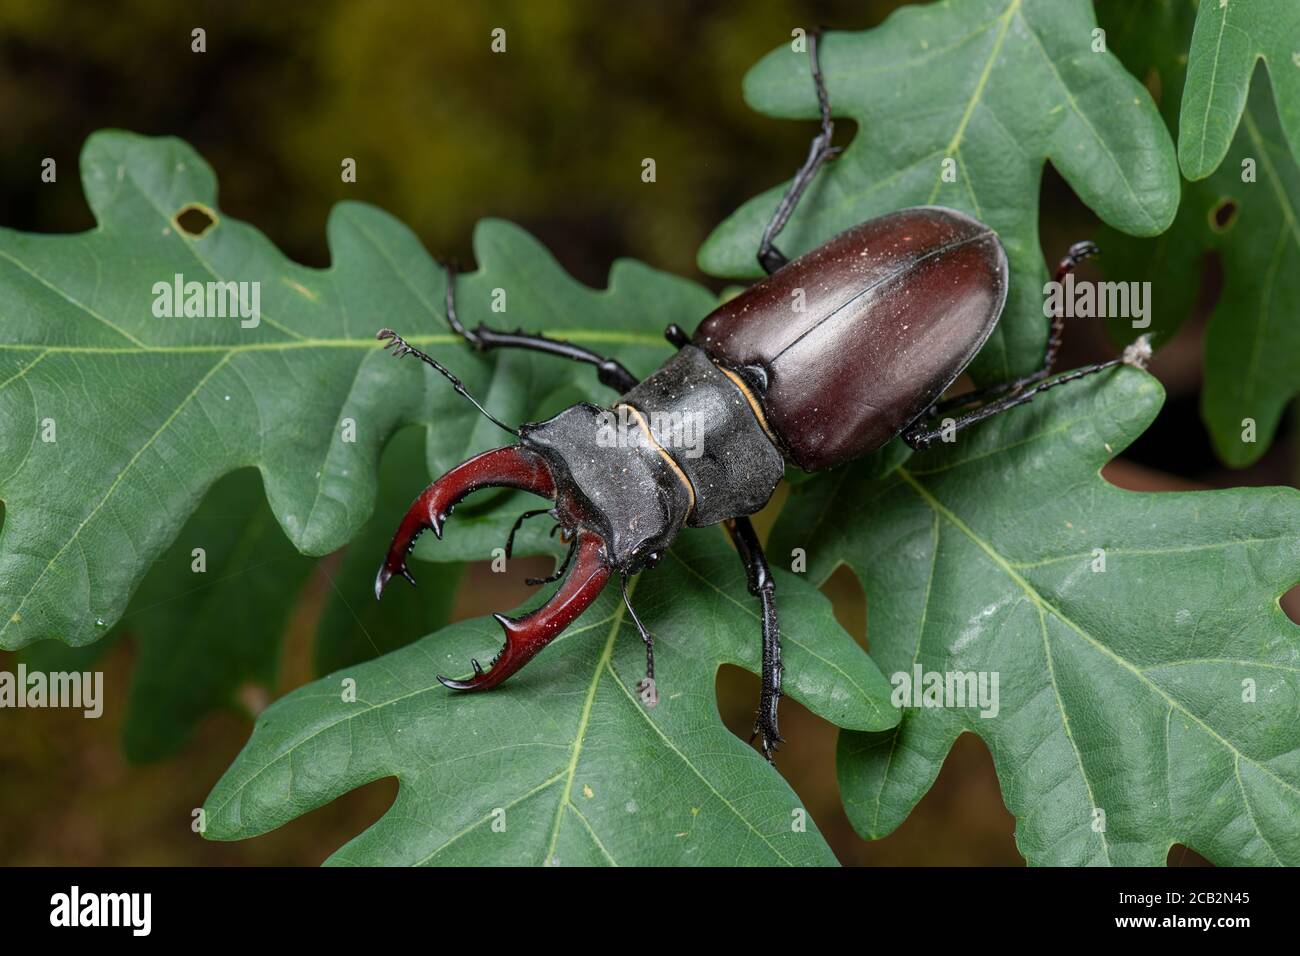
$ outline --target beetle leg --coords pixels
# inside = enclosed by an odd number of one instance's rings
[[[765,758],[771,763],[778,744],[784,740],[779,733],[778,720],[778,706],[781,695],[782,664],[779,630],[774,593],[774,582],[756,533],[748,517],[739,517],[724,523],[746,568],[749,592],[759,598],[761,607],[762,633],[761,691],[759,709],[750,742],[761,735],[761,746]]]
[[[646,647],[646,677],[636,684],[636,689],[644,706],[651,709],[657,705],[658,700],[654,674],[654,637],[645,627],[630,602],[627,586],[627,576],[623,574],[621,580],[622,598],[634,624]]]
[[[689,343],[690,337],[678,324],[672,323],[665,328],[664,335],[666,340],[672,345],[679,350]]]
[[[766,273],[771,274],[786,264],[788,259],[773,243],[790,218],[805,191],[824,162],[839,152],[831,143],[834,128],[831,116],[829,100],[820,66],[818,46],[822,28],[817,28],[807,35],[811,71],[820,111],[821,129],[812,141],[807,157],[775,210],[762,235],[757,257],[759,263]]]
[[[1005,411],[1031,401],[1034,396],[1044,391],[1097,373],[1122,364],[1144,368],[1151,355],[1150,336],[1144,334],[1124,349],[1122,357],[1074,369],[1055,378],[1040,382],[1027,389],[1014,393],[1007,397],[980,407],[957,418],[946,427],[926,428],[926,422],[919,419],[906,429],[901,436],[908,445],[917,450],[923,450],[935,441]]]
[[[970,391],[935,404],[922,416],[927,419],[951,410],[975,405],[1006,394],[1017,392],[1046,378],[1054,365],[1062,341],[1064,329],[1064,312],[1059,312],[1053,317],[1048,341],[1040,368],[1030,375],[1010,381]],[[1086,240],[1074,243],[1058,264],[1054,274],[1054,281],[1059,284],[1084,260],[1099,253],[1098,248],[1093,242]]]
[[[545,514],[555,515],[555,508],[548,509],[544,508],[525,511],[519,516],[514,523],[507,537],[504,553],[507,560],[512,557],[514,537],[526,519]]]
[[[538,586],[554,582],[560,579],[564,574],[577,548],[577,539],[575,538],[571,544],[562,562],[553,574],[544,578],[526,578],[525,583],[532,586]]]
[[[544,497],[553,497],[557,491],[550,469],[539,455],[519,445],[511,445],[486,452],[460,464],[426,488],[408,510],[392,540],[386,559],[379,570],[375,584],[376,599],[380,599],[392,575],[400,575],[415,584],[405,560],[421,533],[430,528],[441,539],[443,523],[458,502],[474,491],[488,487],[511,487],[526,490]]]
[[[503,332],[481,324],[472,330],[465,327],[458,318],[455,305],[455,286],[456,270],[449,263],[446,267],[446,310],[448,323],[454,333],[460,336],[477,351],[484,352],[496,348],[519,348],[543,353],[595,366],[599,381],[623,394],[635,386],[639,380],[617,360],[602,356],[583,347],[561,340],[551,339],[539,333],[527,333],[521,330]]]
[[[922,450],[945,434],[944,427],[926,429],[926,423],[944,412],[969,407],[970,411],[955,419],[946,431],[950,435],[963,428],[1030,401],[1037,393],[1121,364],[1131,364],[1144,369],[1151,353],[1149,334],[1141,336],[1125,349],[1121,358],[1082,367],[1046,382],[1059,351],[1064,329],[1064,314],[1059,312],[1053,318],[1041,368],[1029,376],[965,393],[933,405],[902,433],[903,440],[914,449]],[[1054,281],[1060,283],[1084,260],[1098,253],[1098,248],[1093,242],[1086,240],[1072,245],[1055,270]],[[996,401],[989,401],[1000,396],[1007,396]]]
[[[437,675],[437,679],[447,687],[457,690],[482,690],[496,686],[518,670],[572,623],[599,595],[612,572],[604,540],[592,530],[580,529],[576,537],[577,550],[574,565],[555,594],[541,607],[514,620],[501,614],[493,614],[505,632],[505,643],[486,672],[473,660],[474,674],[466,680],[456,680]]]
[[[1091,241],[1085,240],[1073,244],[1059,263],[1055,272],[1054,281],[1059,284],[1084,260],[1098,254],[1098,247]],[[1040,379],[1045,377],[1050,373],[1060,347],[1064,329],[1064,309],[1054,314],[1042,366],[1037,374]]]

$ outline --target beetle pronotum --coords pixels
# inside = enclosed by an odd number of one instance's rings
[[[378,597],[394,574],[413,580],[404,560],[421,532],[431,527],[438,536],[455,503],[482,487],[513,487],[552,499],[555,507],[524,514],[552,513],[572,547],[552,581],[572,565],[555,594],[541,607],[515,620],[495,614],[505,632],[505,645],[485,671],[475,659],[469,679],[437,678],[453,690],[493,688],[522,667],[589,607],[616,571],[627,602],[626,578],[655,564],[683,528],[723,523],[732,537],[762,611],[762,691],[754,733],[769,761],[780,738],[777,717],[782,668],[773,579],[749,517],[768,503],[788,461],[810,472],[845,464],[900,436],[915,448],[1027,401],[1041,391],[1125,362],[1143,364],[1150,351],[1144,336],[1120,358],[1047,379],[1061,341],[1062,317],[1055,317],[1041,369],[1018,380],[939,401],[991,334],[1005,303],[1008,275],[1005,251],[993,230],[962,212],[935,206],[906,209],[857,225],[791,262],[773,244],[818,168],[833,155],[831,116],[818,61],[816,35],[809,35],[809,48],[822,128],[763,234],[757,258],[769,276],[707,315],[690,338],[675,324],[665,331],[677,354],[642,382],[617,361],[573,344],[533,334],[464,327],[456,317],[453,274],[447,275],[447,318],[453,330],[476,349],[524,348],[595,365],[600,381],[620,392],[611,408],[637,422],[647,440],[613,444],[599,439],[606,410],[582,402],[545,421],[511,428],[492,417],[445,367],[386,328],[378,333],[398,355],[414,354],[446,376],[479,410],[519,440],[459,464],[418,496],[398,528],[376,581]],[[699,456],[678,454],[659,423],[687,416],[709,437]],[[656,702],[652,638],[628,602],[628,610],[647,647],[647,676],[637,688],[648,706]],[[1096,248],[1086,241],[1073,246],[1057,268],[1058,282]],[[965,410],[943,430],[929,427],[939,413]],[[790,308],[796,291],[804,298],[801,312]]]

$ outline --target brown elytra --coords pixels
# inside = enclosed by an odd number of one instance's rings
[[[790,460],[808,472],[847,462],[886,443],[926,410],[969,364],[994,328],[1007,296],[1008,270],[1004,248],[991,228],[962,213],[941,207],[916,207],[890,214],[853,227],[720,306],[701,323],[691,340],[722,366],[748,369],[757,380],[767,421]]]

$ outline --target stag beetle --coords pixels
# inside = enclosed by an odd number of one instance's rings
[[[647,677],[636,686],[647,707],[656,704],[653,639],[628,602],[627,577],[655,565],[683,528],[723,523],[746,567],[749,591],[760,601],[762,626],[761,698],[754,732],[768,761],[780,741],[777,716],[782,670],[774,582],[749,516],[765,506],[790,462],[810,473],[845,464],[900,436],[915,449],[1031,399],[1038,392],[1124,362],[1143,364],[1150,351],[1144,338],[1118,358],[1047,380],[1059,346],[1064,319],[1055,316],[1041,369],[1024,378],[939,401],[991,334],[1005,303],[1008,281],[1007,255],[993,230],[962,212],[933,206],[906,209],[857,225],[791,262],[773,244],[819,167],[834,154],[829,104],[818,61],[816,34],[809,34],[809,51],[822,122],[809,153],[762,235],[757,259],[769,276],[707,315],[691,338],[674,324],[664,334],[679,351],[640,383],[619,361],[543,335],[464,327],[455,315],[454,272],[448,271],[446,310],[451,329],[476,349],[523,348],[594,365],[600,381],[621,393],[609,410],[581,402],[542,422],[511,428],[490,415],[446,368],[387,328],[377,334],[396,355],[414,354],[449,379],[455,389],[518,441],[467,460],[428,486],[404,516],[376,579],[377,598],[395,574],[414,582],[405,561],[419,534],[430,527],[439,538],[452,507],[472,492],[487,487],[516,487],[553,500],[554,508],[527,512],[514,524],[506,549],[523,519],[546,512],[556,519],[571,549],[555,574],[534,584],[558,580],[573,563],[555,594],[541,607],[516,619],[494,615],[505,631],[505,645],[485,671],[476,659],[469,679],[437,678],[455,691],[493,688],[518,670],[583,613],[617,571],[628,610],[647,648]],[[689,417],[705,437],[701,455],[683,455],[660,424]],[[614,444],[599,438],[612,410],[636,425],[643,440]],[[1057,268],[1058,282],[1096,248],[1087,241],[1073,246]],[[940,413],[965,409],[944,428],[929,427]],[[803,312],[790,307],[795,293],[803,296]]]

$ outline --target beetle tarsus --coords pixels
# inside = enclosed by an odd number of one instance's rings
[[[831,115],[829,99],[821,69],[818,49],[822,28],[818,27],[808,34],[808,49],[812,77],[819,105],[821,128],[810,144],[809,153],[786,191],[763,232],[757,256],[760,265],[769,276],[786,264],[789,260],[773,243],[787,223],[807,188],[822,165],[841,151],[831,145],[834,127]]]
[[[1062,342],[1064,330],[1064,310],[1058,310],[1057,314],[1053,316],[1048,340],[1041,367],[1030,379],[1030,383],[1046,378],[1054,366]],[[1059,284],[1082,262],[1086,259],[1099,254],[1099,247],[1090,240],[1082,240],[1071,245],[1066,254],[1058,264],[1053,280]]]
[[[901,437],[906,444],[915,451],[923,451],[929,448],[937,432],[931,431],[913,431],[909,429],[903,433]]]
[[[641,680],[635,685],[635,689],[643,705],[648,709],[654,708],[657,704],[658,700],[656,684],[654,678],[647,676]]]
[[[1099,247],[1092,240],[1082,240],[1070,246],[1066,255],[1058,266],[1056,276],[1056,281],[1061,281],[1065,274],[1084,260],[1100,253]]]
[[[654,638],[642,622],[631,604],[627,584],[627,576],[623,575],[621,581],[622,597],[626,608],[646,648],[646,676],[636,686],[643,704],[648,708],[653,708],[658,702],[657,692],[654,675],[655,666],[654,657]]]
[[[753,743],[755,739],[760,739],[760,747],[765,758],[770,763],[774,763],[774,756],[784,739],[780,734],[777,726],[775,713],[767,714],[760,708],[749,742]]]

